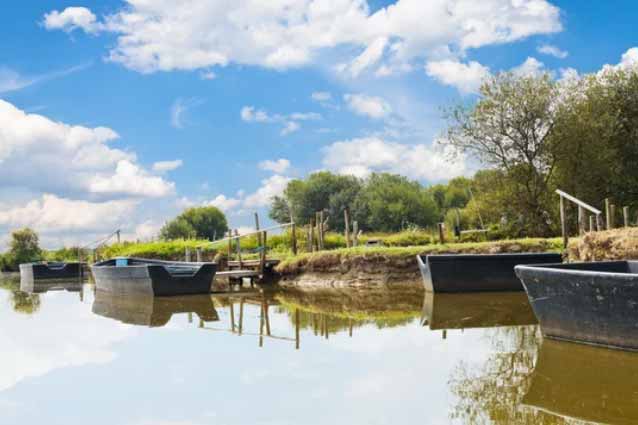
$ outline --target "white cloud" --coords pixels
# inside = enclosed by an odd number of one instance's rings
[[[95,15],[87,7],[67,7],[64,11],[60,12],[56,10],[45,14],[43,23],[46,29],[51,30],[56,29],[60,29],[66,32],[70,32],[76,29],[81,29],[88,33],[94,33],[100,30],[102,25],[98,23]]]
[[[151,175],[140,167],[133,163],[127,160],[121,160],[118,163],[114,174],[106,175],[96,175],[89,180],[89,190],[93,193],[101,194],[130,195],[145,197],[163,197],[174,193],[174,184],[167,182],[161,177]]]
[[[545,67],[543,63],[532,57],[528,57],[522,64],[516,67],[512,68],[513,74],[520,77],[537,76],[545,72]]]
[[[322,116],[320,114],[313,112],[295,112],[287,115],[283,114],[271,114],[264,110],[255,108],[254,106],[244,106],[240,111],[240,116],[243,121],[251,123],[277,123],[283,125],[280,134],[284,136],[297,131],[301,128],[299,121],[312,121],[321,120]]]
[[[557,58],[562,59],[566,58],[568,56],[568,52],[563,50],[562,50],[556,46],[547,44],[545,44],[538,47],[537,46],[537,51],[542,54],[553,56]]]
[[[109,144],[120,137],[115,131],[106,127],[93,127],[76,126],[53,121],[41,115],[26,113],[8,102],[0,100],[0,188],[24,188],[33,192],[98,194],[102,197],[113,198],[113,195],[121,196],[152,197],[162,196],[172,193],[174,184],[159,177],[151,176],[138,164],[135,153],[113,148]]]
[[[215,73],[215,72],[209,70],[200,73],[200,78],[203,80],[212,80],[216,78],[217,76]]]
[[[188,110],[194,107],[201,105],[204,102],[200,99],[192,98],[187,99],[179,98],[172,103],[170,111],[170,122],[172,127],[179,129],[183,128],[185,124],[184,120]]]
[[[180,159],[169,161],[161,161],[155,162],[152,166],[153,171],[157,172],[162,173],[175,170],[183,165],[183,161]]]
[[[260,162],[258,166],[263,170],[271,171],[277,174],[281,174],[288,170],[290,166],[290,160],[282,158],[277,160],[267,160]]]
[[[270,201],[274,196],[278,196],[282,194],[291,178],[280,175],[274,175],[261,181],[261,187],[244,199],[243,204],[246,208],[251,208],[264,207],[270,205]]]
[[[17,206],[7,209],[0,210],[0,225],[11,228],[15,228],[28,226],[33,228],[37,231],[53,232],[76,231],[106,231],[111,230],[127,219],[133,211],[136,205],[135,201],[125,200],[110,201],[99,203],[61,198],[51,194],[44,194],[41,199],[35,199],[21,206]]]
[[[220,194],[212,200],[206,203],[207,205],[214,206],[225,212],[229,211],[235,208],[241,204],[241,199],[233,198],[229,198],[222,194]]]
[[[345,63],[353,75],[384,61],[393,64],[405,64],[420,59],[433,59],[443,51],[454,51],[462,55],[466,49],[520,40],[535,34],[546,34],[561,31],[560,10],[546,0],[484,0],[479,4],[474,0],[400,0],[372,12],[367,0],[348,0],[320,1],[290,0],[275,2],[248,0],[192,0],[176,9],[171,1],[154,1],[128,0],[121,9],[97,22],[87,8],[68,8],[61,12],[54,11],[45,16],[45,28],[70,31],[79,27],[88,32],[107,31],[117,34],[116,44],[109,52],[109,59],[141,72],[206,69],[231,63],[281,69],[301,66],[320,61],[328,49],[336,51],[339,62]],[[353,51],[361,52],[354,57],[342,57]],[[392,40],[392,46],[387,47],[388,40]]]
[[[599,75],[603,75],[607,72],[617,70],[638,69],[638,47],[632,47],[627,50],[621,57],[621,61],[617,64],[613,65],[605,64],[599,72]]]
[[[318,102],[325,102],[330,101],[332,100],[332,96],[330,92],[313,92],[311,95],[311,99]]]
[[[467,64],[454,60],[442,60],[440,61],[431,61],[426,64],[426,71],[427,75],[434,78],[443,84],[456,87],[462,94],[477,93],[484,79],[491,74],[488,68],[475,61],[471,61]]]
[[[344,94],[344,100],[347,104],[348,108],[357,114],[375,119],[383,118],[389,115],[392,111],[392,109],[388,103],[383,99],[379,97],[365,95],[363,94]]]
[[[439,181],[462,175],[467,172],[464,158],[459,158],[453,162],[448,161],[446,148],[437,148],[423,144],[411,145],[385,141],[377,137],[369,137],[335,142],[323,149],[323,164],[326,168],[342,174],[350,174],[362,177],[366,176],[373,172],[388,172],[400,174],[416,179],[425,179],[429,181]]]

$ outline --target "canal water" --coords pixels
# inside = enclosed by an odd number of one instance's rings
[[[229,295],[198,296],[169,299],[125,299],[96,293],[92,285],[76,283],[36,288],[40,293],[22,293],[16,280],[0,281],[0,424],[185,425],[232,424],[519,424],[638,423],[638,355],[542,339],[524,294],[425,295],[419,288],[381,291],[246,291]]]

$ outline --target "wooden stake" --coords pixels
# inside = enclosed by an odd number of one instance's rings
[[[568,239],[566,225],[566,221],[565,206],[564,199],[561,195],[560,198],[560,212],[561,228],[563,243],[563,249],[567,248],[568,243]]]
[[[260,253],[260,260],[259,269],[260,277],[264,278],[263,277],[265,273],[266,260],[267,250],[266,245],[267,247],[267,232],[263,231],[261,235],[260,240],[261,240],[263,245],[262,245]]]
[[[299,309],[295,309],[295,349],[299,351],[300,345],[300,314]]]
[[[243,268],[241,250],[241,243],[239,238],[237,238],[236,241],[236,246],[237,254],[239,262],[239,268],[241,269]],[[239,236],[239,234],[238,229],[235,229],[235,236]]]
[[[291,247],[293,255],[297,255],[297,243],[296,230],[296,226],[294,222],[293,221],[290,228],[291,230]]]
[[[597,231],[602,231],[603,229],[603,225],[602,218],[600,214],[599,213],[596,217],[596,227]]]
[[[605,205],[606,225],[606,229],[608,230],[612,228],[611,217],[610,205],[610,201],[609,198],[606,198],[605,201]]]
[[[616,228],[615,227],[615,220],[616,208],[615,204],[610,204],[610,229]]]
[[[356,221],[353,221],[353,245],[354,247],[358,246],[359,231],[358,228],[358,221],[354,220]]]
[[[589,232],[594,232],[595,230],[595,217],[592,215],[590,215],[589,218]]]
[[[349,221],[349,215],[348,208],[345,208],[344,211],[345,232],[346,246],[346,247],[350,248],[351,246],[350,236]]]
[[[629,208],[630,207],[626,206],[624,207],[623,208],[623,218],[624,228],[629,227]]]
[[[440,244],[445,244],[444,224],[445,223],[438,223],[438,227],[439,237]]]
[[[197,262],[202,262],[202,248],[197,247],[199,248],[196,249],[196,256]]]
[[[313,252],[315,251],[315,245],[314,228],[315,230],[314,222],[315,221],[311,220],[309,225],[310,227],[309,237],[310,249],[311,247],[310,251]]]
[[[585,232],[585,212],[583,207],[579,205],[578,208],[578,220],[579,236],[583,236]]]
[[[319,229],[320,235],[319,239],[320,243],[320,250],[324,250],[324,238],[325,234],[324,229],[324,212],[323,210],[319,212],[319,221],[320,227]]]

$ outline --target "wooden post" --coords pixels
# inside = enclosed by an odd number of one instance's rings
[[[599,214],[597,215],[596,216],[596,230],[598,231],[602,231],[603,229],[603,225],[602,218],[600,214]]]
[[[445,223],[438,223],[439,240],[441,244],[443,244],[445,243],[444,224]]]
[[[235,328],[234,309],[234,304],[231,298],[229,307],[230,311],[231,330],[232,334],[233,333],[235,332]]]
[[[592,215],[590,215],[589,218],[589,232],[593,232],[596,230],[595,227],[595,217]]]
[[[266,330],[266,334],[267,336],[271,336],[270,324],[269,317],[269,306],[266,300],[264,300],[263,303],[264,314],[265,320]]]
[[[257,212],[254,213],[255,225],[255,231],[259,232],[260,228],[259,217]],[[258,233],[257,236],[257,245],[259,248],[263,248],[262,247],[261,233]]]
[[[267,244],[267,233],[268,232],[264,231],[261,234],[260,241],[261,239],[262,243],[260,254],[259,273],[261,278],[263,278],[266,264],[266,260],[267,250],[266,248]]]
[[[611,220],[610,203],[609,198],[605,198],[605,205],[606,225],[606,229],[608,230],[612,228]]]
[[[228,240],[228,262],[230,262],[232,258],[232,250],[233,252],[232,245],[232,238],[231,240],[232,234],[232,232],[229,228],[228,235],[229,239]],[[229,268],[230,270],[230,267]]]
[[[291,230],[291,247],[293,255],[297,255],[297,244],[296,229],[296,225],[293,221],[290,228]]]
[[[359,231],[358,228],[358,221],[354,220],[356,221],[353,221],[353,245],[354,247],[358,246]]]
[[[202,262],[202,248],[198,247],[196,250],[196,256],[197,262]]]
[[[315,251],[315,242],[314,231],[315,225],[314,227],[314,222],[311,218],[309,226],[310,227],[309,236],[310,251],[313,252]]]
[[[244,297],[240,298],[240,307],[239,316],[238,331],[239,335],[241,335],[243,331],[243,322],[244,302]]]
[[[560,196],[560,212],[561,228],[563,243],[563,249],[567,248],[568,242],[568,238],[566,226],[566,225],[565,202],[563,196]]]
[[[186,247],[185,250],[185,260],[186,262],[190,262],[191,260],[191,253],[190,248]]]
[[[350,236],[349,221],[349,215],[348,208],[345,208],[344,211],[345,232],[346,247],[350,248],[351,246]]]
[[[616,208],[615,204],[610,204],[610,229],[613,229],[615,226],[615,220]]]
[[[320,235],[319,239],[320,243],[320,250],[324,250],[324,235],[325,237],[324,230],[324,212],[322,209],[319,213],[319,225],[320,225],[319,229]]]
[[[623,223],[625,228],[628,227],[629,227],[629,208],[630,207],[627,206],[623,207]]]
[[[237,254],[239,262],[239,268],[241,269],[243,268],[241,252],[241,242],[240,242],[238,229],[235,229],[235,236],[237,236],[236,242],[236,246]]]
[[[578,220],[579,236],[583,236],[585,232],[585,212],[583,207],[579,205],[578,208]]]

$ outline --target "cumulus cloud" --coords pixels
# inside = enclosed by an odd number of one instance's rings
[[[388,172],[400,174],[416,179],[424,179],[430,181],[437,181],[444,180],[465,174],[467,171],[464,159],[460,158],[453,162],[448,161],[448,153],[445,148],[434,147],[422,144],[412,145],[386,141],[377,137],[367,137],[335,142],[323,149],[323,164],[326,168],[339,173],[364,177],[373,172]]]
[[[522,64],[516,67],[512,68],[513,74],[522,77],[533,76],[537,76],[545,72],[545,67],[543,63],[532,57],[528,57]]]
[[[392,109],[388,103],[383,99],[379,97],[365,95],[363,94],[344,94],[344,100],[350,110],[359,115],[366,116],[375,119],[383,118],[389,115],[392,111]]]
[[[80,28],[89,33],[108,31],[118,36],[109,53],[109,59],[141,72],[204,69],[231,63],[281,69],[306,65],[318,61],[326,50],[333,49],[352,76],[376,67],[388,69],[422,59],[432,59],[443,51],[463,53],[466,49],[520,40],[535,34],[546,34],[561,31],[560,10],[547,0],[485,0],[477,7],[475,0],[398,0],[388,6],[373,10],[366,0],[360,0],[259,2],[252,0],[191,0],[176,11],[174,2],[126,0],[126,4],[118,11],[98,21],[90,10],[83,8],[68,8],[61,12],[53,11],[44,16],[45,28],[69,31]]]
[[[426,71],[427,75],[446,85],[455,87],[463,94],[477,93],[482,83],[490,74],[489,68],[486,67],[475,61],[471,61],[467,64],[454,60],[442,60],[440,61],[431,61],[426,64]]]
[[[548,44],[544,44],[544,45],[539,46],[538,45],[537,50],[539,53],[555,57],[560,59],[564,59],[568,56],[568,52],[563,50],[562,50],[556,46]]]
[[[114,130],[106,127],[96,127],[92,128],[67,124],[53,121],[41,115],[26,113],[8,102],[0,100],[0,188],[25,188],[33,192],[43,192],[56,193],[64,191],[112,198],[125,196],[144,197],[154,197],[167,195],[173,193],[174,184],[159,177],[151,175],[139,165],[135,154],[109,146],[120,137]]]
[[[254,208],[269,206],[273,197],[281,195],[285,189],[290,179],[290,178],[280,175],[274,175],[261,181],[261,187],[254,192],[246,197],[243,202],[243,205],[248,208]]]
[[[41,198],[33,200],[23,205],[0,210],[0,225],[11,228],[23,227],[27,226],[33,228],[37,231],[54,232],[89,231],[94,232],[111,230],[123,222],[133,211],[136,205],[136,201],[128,200],[120,200],[97,203],[86,201],[61,198],[52,194],[44,194]]]
[[[300,121],[311,121],[322,120],[322,115],[314,112],[296,112],[289,114],[271,114],[264,110],[255,108],[254,106],[244,106],[240,111],[240,116],[243,121],[251,123],[276,123],[283,126],[280,132],[281,135],[284,136],[297,131],[301,128]]]
[[[70,32],[76,29],[81,29],[88,33],[94,33],[100,30],[102,25],[98,23],[95,15],[87,7],[67,7],[64,11],[60,12],[55,10],[45,14],[43,22],[44,27],[49,30],[58,29],[62,30],[66,32]]]
[[[161,161],[155,162],[152,166],[153,171],[157,172],[162,173],[175,170],[183,165],[183,161],[180,159],[169,161]]]
[[[605,64],[599,72],[599,76],[600,75],[610,71],[619,70],[635,69],[638,68],[638,47],[632,47],[622,54],[621,59],[619,63],[614,65],[609,64]]]
[[[262,170],[271,171],[277,174],[281,174],[288,170],[290,166],[290,160],[282,158],[277,160],[266,160],[259,163],[259,166]]]
[[[226,195],[220,194],[212,200],[206,203],[207,205],[214,206],[225,212],[229,211],[237,207],[242,203],[241,199],[229,197],[224,196]]]

